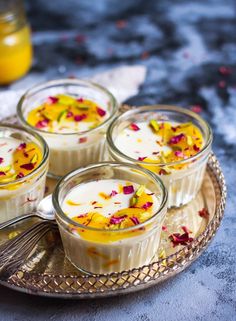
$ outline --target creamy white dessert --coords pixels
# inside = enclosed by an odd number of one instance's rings
[[[43,158],[43,150],[34,142],[21,140],[19,132],[10,134],[10,132],[15,130],[10,128],[5,127],[5,133],[1,126],[0,149],[0,222],[3,222],[12,218],[31,211],[34,209],[43,196],[45,187],[46,169],[44,168],[40,171],[34,174],[33,172],[41,165]]]
[[[117,160],[138,162],[142,166],[152,171],[161,177],[168,191],[168,207],[179,206],[188,203],[198,192],[202,183],[206,165],[207,158],[202,162],[196,162],[197,159],[193,160],[192,157],[196,156],[201,151],[205,144],[203,136],[199,128],[191,122],[158,121],[154,119],[139,121],[135,123],[130,123],[123,128],[114,139],[114,145],[121,154],[111,152],[112,158]],[[129,157],[126,159],[123,157]]]
[[[49,173],[55,176],[62,176],[74,169],[96,162],[101,161],[104,153],[105,132],[106,128],[100,127],[111,115],[106,105],[103,107],[99,106],[95,101],[81,97],[77,97],[69,95],[59,94],[48,98],[40,105],[29,111],[26,117],[27,123],[36,128],[49,144],[50,152]]]
[[[103,180],[94,181],[81,184],[73,188],[65,197],[61,206],[62,210],[72,221],[68,230],[64,229],[59,222],[60,231],[66,255],[71,262],[77,267],[85,271],[97,274],[115,272],[126,270],[141,266],[149,263],[158,249],[163,218],[163,213],[157,214],[156,221],[147,222],[160,210],[163,195],[154,193],[143,185],[118,179],[101,179]],[[74,222],[80,225],[73,225]]]

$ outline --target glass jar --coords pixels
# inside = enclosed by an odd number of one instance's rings
[[[66,256],[76,267],[84,271],[97,274],[102,274],[127,270],[139,267],[149,263],[158,251],[159,244],[162,227],[166,213],[167,192],[161,180],[155,175],[147,170],[131,164],[120,163],[99,163],[72,172],[63,178],[58,184],[53,194],[53,202],[56,212],[56,217],[63,243]],[[117,229],[102,229],[79,224],[64,213],[62,209],[63,202],[68,194],[77,186],[93,181],[114,179],[125,180],[145,186],[149,190],[159,199],[159,205],[155,213],[148,219],[142,223],[130,227]]]
[[[0,182],[0,221],[1,223],[21,215],[32,212],[37,206],[44,196],[46,179],[48,167],[48,158],[49,152],[47,144],[42,137],[30,131],[22,129],[23,128],[17,126],[7,124],[9,125],[0,125],[0,138],[4,139],[15,138],[21,140],[26,143],[31,142],[35,143],[41,150],[42,154],[42,159],[39,165],[31,172],[23,177],[18,178],[12,181],[6,182]]]
[[[105,150],[105,142],[106,132],[109,125],[114,118],[118,110],[118,105],[113,95],[103,87],[85,80],[73,79],[61,79],[43,83],[32,88],[23,95],[18,104],[17,111],[17,115],[20,122],[23,126],[32,130],[43,136],[49,146],[50,152],[50,156],[49,173],[52,177],[56,178],[60,177],[77,168],[81,167],[104,160]],[[92,100],[107,110],[109,117],[96,127],[82,132],[60,133],[45,131],[28,124],[27,117],[31,110],[39,106],[50,96],[55,96],[59,94],[70,95],[74,97],[78,97],[83,96],[83,98]]]
[[[155,105],[153,106],[145,106],[136,108],[126,112],[117,117],[110,126],[107,133],[107,141],[108,151],[111,160],[123,162],[130,162],[146,168],[158,175],[163,181],[168,191],[168,208],[173,207],[178,207],[188,203],[196,196],[202,184],[208,158],[211,152],[212,138],[212,131],[208,124],[205,120],[195,113],[180,107],[161,105]],[[191,122],[199,129],[203,137],[203,148],[192,157],[174,162],[168,163],[166,162],[160,163],[149,161],[144,161],[135,159],[126,154],[116,146],[116,140],[118,135],[128,126],[133,123],[144,122],[150,122],[150,120],[156,120],[158,123],[164,121],[178,123],[186,123]],[[141,152],[145,155],[145,149]]]
[[[32,59],[32,47],[31,42],[30,29],[26,19],[23,5],[23,1],[19,0],[1,0],[0,3],[0,85],[6,85],[20,78],[26,74],[29,69],[31,65]]]

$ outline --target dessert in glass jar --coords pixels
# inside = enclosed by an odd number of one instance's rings
[[[20,215],[33,211],[43,197],[45,189],[45,183],[48,166],[48,148],[46,142],[38,135],[29,131],[16,126],[8,125],[0,125],[0,221],[1,223]]]
[[[49,173],[55,177],[63,176],[72,170],[93,163],[103,160],[106,131],[108,126],[116,114],[118,107],[117,102],[110,92],[98,85],[85,81],[74,79],[67,79],[63,80],[50,81],[34,87],[25,93],[18,103],[18,118],[22,125],[33,130],[43,136],[49,145],[50,153]]]
[[[168,207],[179,206],[186,204],[194,198],[201,186],[208,158],[211,151],[212,137],[212,133],[208,124],[198,115],[185,109],[179,107],[159,105],[161,106],[150,106],[138,107],[126,112],[115,119],[108,129],[107,138],[108,151],[111,159],[117,161],[122,161],[134,163],[149,169],[160,177],[163,181],[168,191]]]
[[[159,245],[161,231],[166,212],[167,192],[160,179],[150,171],[131,164],[105,163],[99,163],[70,173],[59,182],[53,195],[53,202],[56,212],[56,217],[63,243],[65,254],[72,264],[84,271],[96,274],[101,274],[126,270],[142,266],[149,263],[156,253]]]

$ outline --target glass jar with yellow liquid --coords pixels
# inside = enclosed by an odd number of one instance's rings
[[[30,29],[28,24],[26,20],[24,8],[22,0],[1,0],[0,3],[0,85],[6,85],[20,78],[26,74],[29,69],[31,65],[32,59],[32,46],[31,42]]]

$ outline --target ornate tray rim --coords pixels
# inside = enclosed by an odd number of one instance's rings
[[[216,233],[219,227],[224,214],[226,199],[226,183],[220,166],[216,157],[213,153],[208,160],[207,171],[216,190],[216,209],[212,219],[202,233],[188,245],[184,246],[180,250],[164,259],[153,262],[148,265],[128,271],[117,273],[113,273],[106,275],[94,275],[96,276],[86,275],[80,276],[53,274],[43,274],[21,270],[12,275],[7,281],[0,281],[1,286],[2,285],[18,291],[34,295],[60,298],[75,299],[83,299],[101,297],[105,297],[128,293],[144,289],[154,285],[176,275],[185,269],[203,253]],[[60,287],[62,283],[70,286],[69,280],[73,280],[82,289],[71,292],[64,290]],[[83,285],[93,286],[97,283],[101,286],[92,290],[83,288]],[[50,288],[50,282],[53,281],[58,286],[58,290]],[[113,283],[109,286],[105,284],[111,282]],[[140,276],[143,274],[144,276],[141,280]],[[132,282],[128,279],[133,279]],[[147,274],[146,270],[150,273]]]

